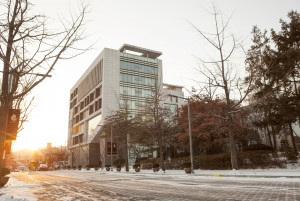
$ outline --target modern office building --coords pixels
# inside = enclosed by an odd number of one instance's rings
[[[70,165],[75,166],[81,165],[84,166],[88,164],[97,165],[101,159],[102,164],[110,163],[110,157],[108,157],[106,146],[110,139],[101,137],[102,127],[104,123],[104,119],[118,110],[121,105],[126,101],[129,111],[133,114],[138,113],[141,105],[145,103],[146,98],[151,92],[151,88],[158,86],[172,96],[166,99],[165,106],[176,109],[179,105],[183,104],[183,100],[175,98],[176,96],[183,97],[182,87],[173,85],[162,84],[162,62],[158,57],[163,53],[156,51],[125,44],[118,50],[105,48],[71,89],[70,94],[69,126],[68,137],[68,145],[70,152]]]

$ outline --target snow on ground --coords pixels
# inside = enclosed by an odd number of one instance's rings
[[[5,186],[5,187],[0,189],[0,200],[3,201],[26,201],[30,200],[31,201],[35,201],[36,199],[32,194],[33,190],[29,188],[33,186],[32,185],[28,185],[12,177],[10,177],[9,181]]]
[[[300,182],[300,165],[294,166],[289,166],[285,169],[258,169],[236,170],[195,170],[195,174],[187,174],[182,170],[166,170],[164,173],[161,169],[159,172],[155,173],[151,170],[141,170],[141,172],[137,173],[131,168],[128,174],[123,167],[122,172],[112,171],[101,170],[96,171],[92,169],[87,171],[88,170],[63,170],[42,172],[48,174],[52,174],[76,178],[81,179],[85,179],[99,177],[99,175],[112,174],[137,175],[141,176],[160,177],[167,176],[177,178],[186,178],[195,179],[200,178],[230,180],[246,180],[269,181],[293,181]],[[40,185],[29,185],[22,182],[12,177],[11,177],[8,183],[5,187],[0,189],[0,201],[19,201],[36,200],[32,193],[35,191],[30,187],[35,187]],[[162,182],[161,180],[157,180],[157,182]]]

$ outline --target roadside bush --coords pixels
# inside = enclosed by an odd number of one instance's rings
[[[220,153],[222,154],[206,155],[202,155],[199,157],[197,157],[197,159],[195,162],[195,169],[199,169],[197,168],[204,169],[213,169],[217,170],[226,169],[231,169],[231,162],[230,153]]]
[[[142,163],[140,162],[148,159],[148,157],[144,157],[138,158],[137,156],[135,163]]]
[[[250,151],[263,150],[274,151],[274,148],[270,146],[263,144],[254,144],[250,145],[244,148],[244,151]]]
[[[282,168],[284,161],[280,160],[276,152],[268,150],[254,150],[256,151],[238,152],[237,155],[238,164],[240,169],[268,168],[277,167]],[[203,153],[200,155],[194,155],[194,169],[221,170],[231,169],[231,157],[230,153],[224,153],[208,155]],[[165,169],[184,169],[187,165],[186,163],[190,161],[190,157],[183,157],[181,158],[175,158],[170,161],[165,161]],[[141,161],[141,169],[152,169],[152,164],[159,163],[159,159],[148,159]]]
[[[280,161],[277,155],[277,154],[272,151],[264,150],[258,150],[256,151],[240,152],[238,153],[238,157],[239,167],[242,169],[246,169],[263,168],[261,169],[267,168],[278,167],[282,168],[283,166],[283,161]]]
[[[283,152],[285,157],[289,160],[295,162],[297,161],[297,155],[294,151],[289,145],[287,140],[286,139],[282,139],[281,142],[281,146],[280,151]]]
[[[3,177],[9,174],[10,174],[10,169],[6,168],[7,167],[2,167],[0,170],[0,177]]]
[[[191,166],[191,162],[185,162],[184,164],[183,162],[183,167],[186,168],[190,168]]]
[[[135,168],[139,168],[140,166],[140,164],[139,163],[135,163],[133,166],[134,170]]]
[[[146,158],[148,159],[140,160],[140,165],[142,166],[139,166],[143,169],[152,169],[152,164],[157,163],[159,163],[159,159],[157,158],[152,159]]]
[[[160,167],[158,163],[154,163],[152,167],[153,168],[159,168]]]
[[[125,159],[124,159],[118,158],[120,159],[117,159],[113,161],[113,165],[115,166],[119,165],[124,166],[125,162]]]

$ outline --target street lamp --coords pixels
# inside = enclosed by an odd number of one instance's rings
[[[113,136],[112,125],[110,125],[111,129],[111,171],[113,171],[113,161],[112,163],[113,159]]]
[[[191,124],[191,118],[190,103],[190,98],[186,98],[172,95],[168,95],[171,96],[179,98],[186,100],[187,100],[188,106],[188,116],[189,132],[189,141],[190,153],[191,169],[191,173],[195,174],[194,173],[194,167],[193,160],[194,162],[193,155],[192,140]]]

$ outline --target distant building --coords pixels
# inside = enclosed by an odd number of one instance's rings
[[[84,166],[88,164],[93,165],[99,164],[100,159],[103,164],[110,163],[110,157],[107,156],[106,144],[111,140],[100,138],[101,129],[105,118],[119,109],[120,105],[124,104],[125,100],[129,106],[129,111],[133,114],[137,113],[140,109],[140,105],[144,104],[146,98],[151,92],[151,87],[153,87],[155,82],[162,88],[162,62],[158,57],[163,53],[156,51],[126,44],[117,50],[105,48],[71,89],[70,94],[69,126],[68,137],[68,146],[70,153],[70,165],[75,166],[80,165]],[[184,102],[174,97],[179,96],[183,97],[182,87],[174,85],[164,84],[163,90],[167,93],[173,96],[166,99],[165,105],[174,109]]]

